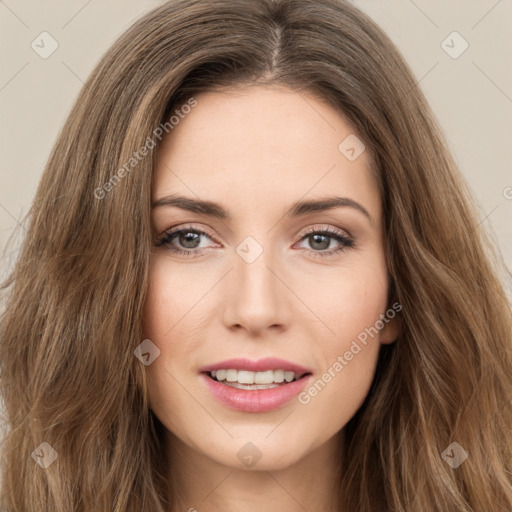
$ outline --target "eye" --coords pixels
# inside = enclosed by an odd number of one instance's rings
[[[203,252],[194,250],[200,248],[201,237],[211,238],[211,236],[205,231],[194,228],[191,226],[186,226],[188,227],[177,229],[172,229],[166,232],[159,238],[155,244],[157,246],[162,246],[174,253],[188,257],[192,257]],[[177,242],[187,250],[183,250],[176,246],[176,242]]]
[[[315,257],[326,257],[335,255],[346,249],[354,246],[354,240],[343,232],[343,231],[331,228],[321,228],[314,226],[301,236],[300,241],[306,240],[314,250],[307,251]],[[154,244],[159,247],[162,246],[173,253],[187,257],[199,256],[205,247],[201,247],[201,238],[214,238],[207,232],[190,226],[178,229],[171,229],[165,232]],[[332,239],[340,246],[332,250],[326,251],[331,244]]]
[[[320,250],[308,251],[315,257],[327,257],[335,255],[349,248],[353,247],[355,243],[353,239],[340,230],[329,228],[320,229],[317,225],[311,228],[302,236],[301,241],[304,240],[309,243],[312,248]],[[330,251],[325,251],[331,244],[331,240],[335,240],[340,246]]]

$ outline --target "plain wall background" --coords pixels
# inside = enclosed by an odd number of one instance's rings
[[[401,50],[444,129],[455,157],[474,192],[480,208],[481,229],[492,230],[491,236],[498,242],[508,268],[512,269],[512,188],[511,155],[512,74],[510,64],[512,52],[512,0],[449,0],[354,0],[354,4],[369,14],[386,32]],[[0,248],[4,249],[7,239],[23,215],[28,211],[50,150],[76,96],[93,67],[111,44],[135,19],[163,2],[152,0],[126,0],[121,3],[110,0],[51,0],[43,3],[7,0],[0,2],[0,39],[2,51],[2,65],[0,71],[0,158]],[[455,30],[468,42],[469,47],[460,57],[453,59],[441,48],[441,43]],[[48,59],[42,59],[30,45],[45,30],[58,42],[58,48]],[[4,276],[16,253],[16,241],[0,262],[0,278]],[[460,47],[460,41],[447,39],[455,52]]]

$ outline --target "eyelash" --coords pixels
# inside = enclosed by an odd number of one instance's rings
[[[344,251],[348,248],[354,247],[354,240],[344,234],[340,231],[330,228],[325,228],[321,229],[314,227],[308,230],[300,239],[300,241],[313,234],[321,234],[334,239],[342,244],[339,248],[328,251],[318,251],[308,250],[315,257],[326,257],[333,256]],[[192,225],[187,227],[178,229],[171,229],[165,232],[155,243],[157,247],[162,246],[174,253],[186,257],[193,257],[201,254],[202,250],[198,251],[193,249],[189,250],[178,249],[170,244],[172,239],[183,233],[188,233],[192,232],[199,235],[205,236],[209,238],[213,238],[210,234],[202,230],[194,228]]]

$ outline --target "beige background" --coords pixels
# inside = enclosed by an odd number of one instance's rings
[[[512,187],[511,157],[512,77],[510,58],[512,51],[512,0],[387,0],[354,0],[355,4],[364,10],[384,29],[403,52],[440,121],[456,158],[475,193],[480,209],[481,229],[488,230],[499,245],[508,268],[512,269]],[[0,248],[3,249],[13,229],[28,210],[50,150],[76,96],[93,67],[112,42],[140,15],[161,3],[157,1],[127,0],[121,3],[110,0],[49,0],[44,2],[8,0],[0,2],[0,37],[2,61],[0,72]],[[440,45],[453,31],[458,31],[470,46],[457,60],[450,57]],[[42,59],[30,45],[44,30],[58,42],[58,48],[48,59]],[[0,262],[0,278],[4,276],[15,255],[18,242],[14,242]],[[447,40],[454,50],[460,49],[460,41]],[[506,286],[510,293],[511,286],[507,279]]]

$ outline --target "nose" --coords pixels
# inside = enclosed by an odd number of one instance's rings
[[[234,255],[234,267],[227,277],[227,281],[223,291],[224,295],[223,316],[224,325],[231,330],[238,329],[244,329],[254,335],[260,335],[270,328],[284,330],[289,325],[290,315],[290,299],[291,293],[285,284],[286,278],[280,270],[280,266],[264,251],[254,262],[247,262],[237,254]]]

